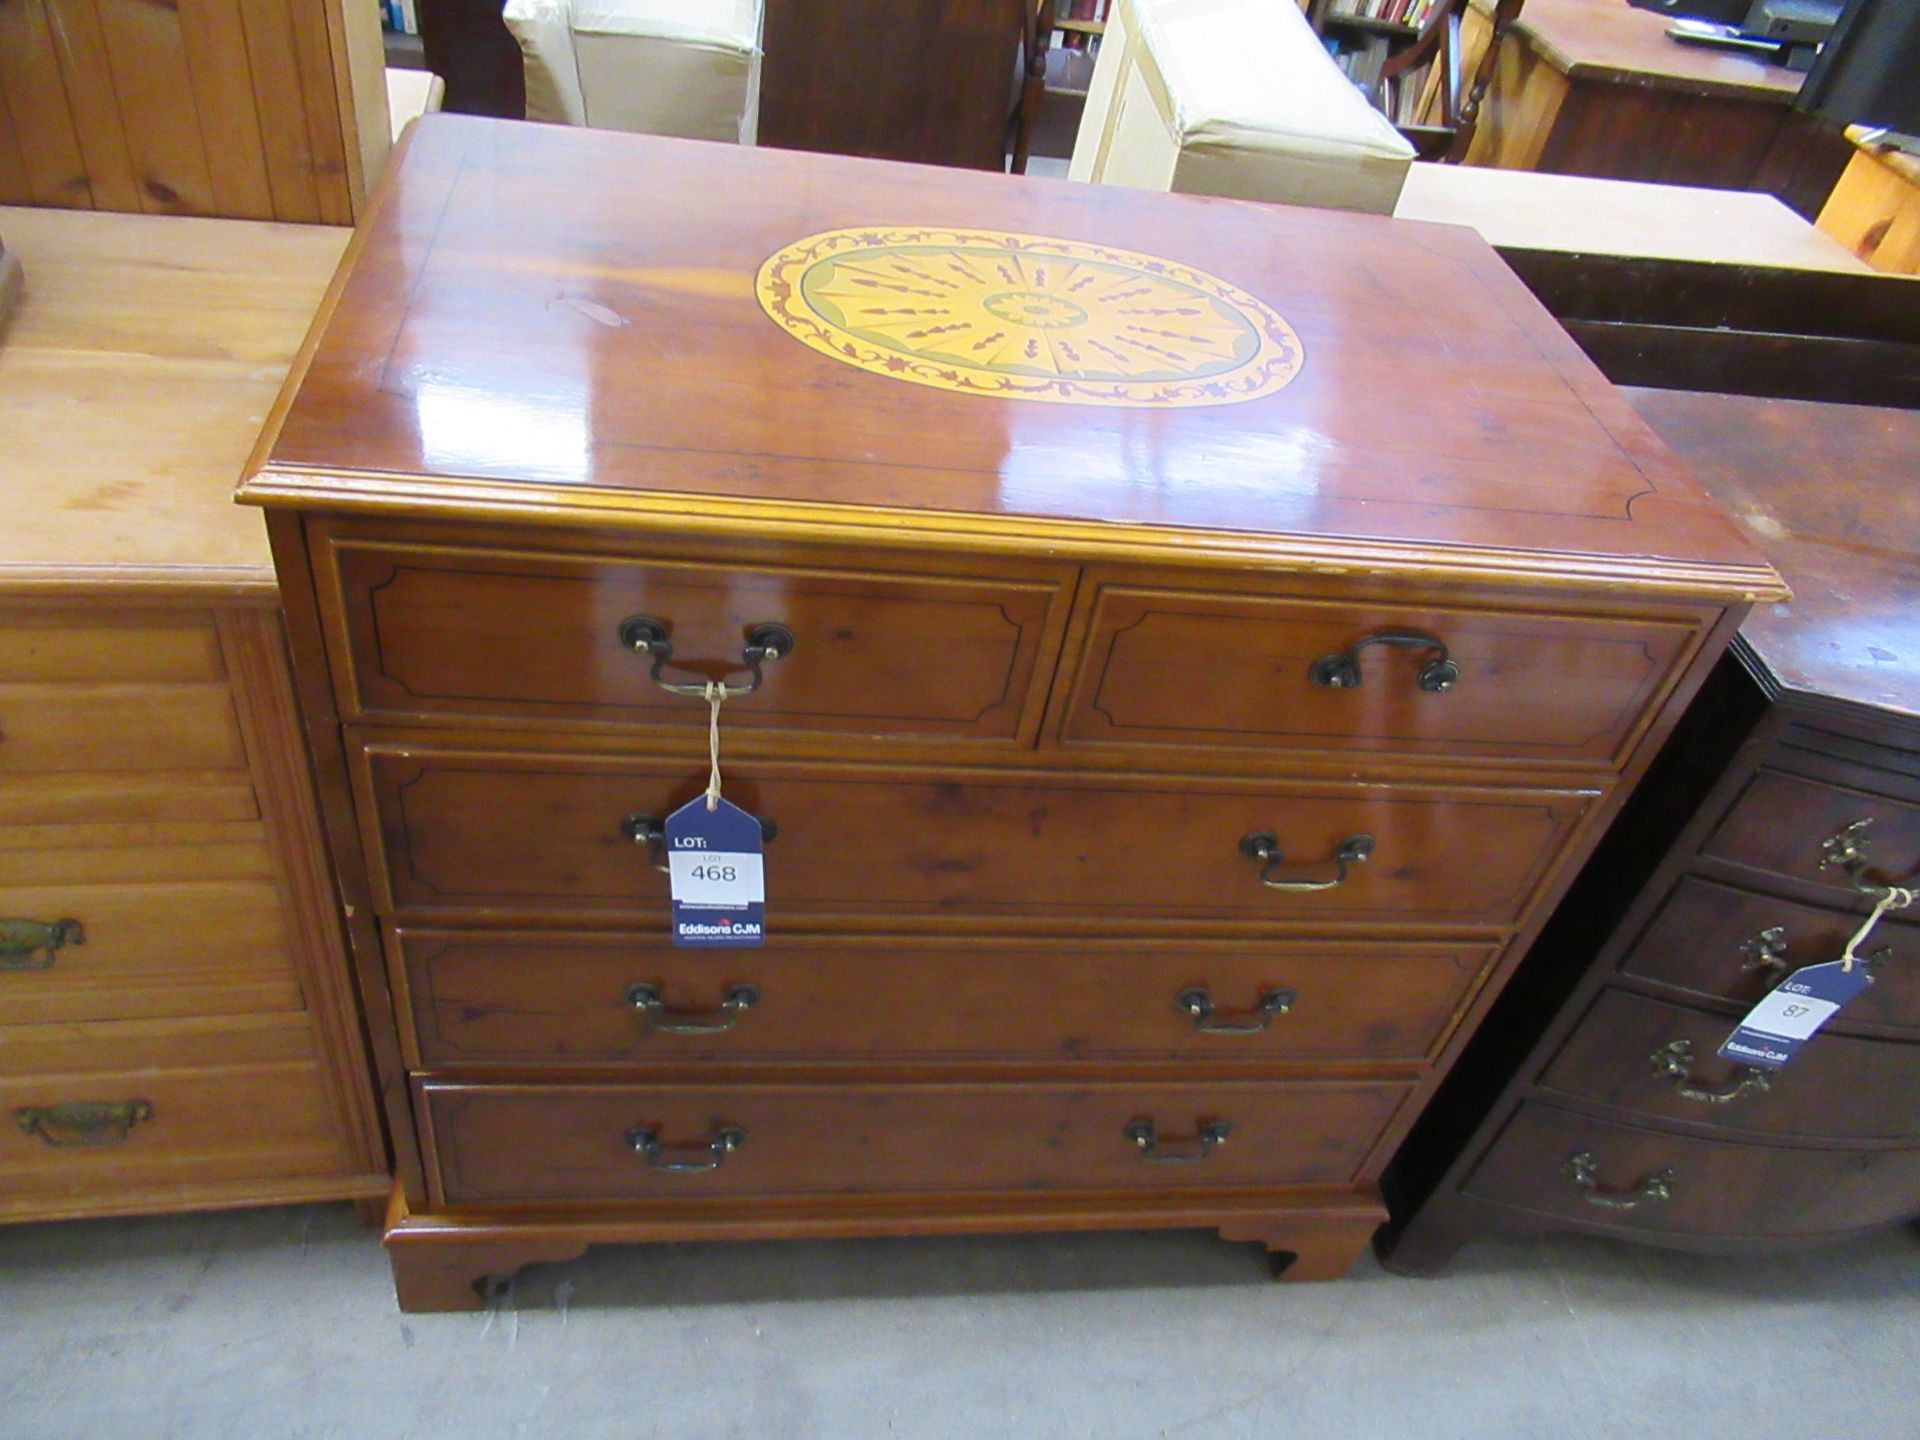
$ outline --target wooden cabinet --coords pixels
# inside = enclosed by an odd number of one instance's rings
[[[608,1241],[1205,1225],[1287,1256],[1293,1279],[1341,1274],[1381,1219],[1378,1171],[1749,602],[1778,583],[1483,245],[1465,232],[764,151],[701,150],[653,141],[432,116],[418,129],[242,494],[268,506],[401,1174],[387,1239],[405,1307],[478,1305],[476,1279]],[[723,790],[764,822],[769,928],[759,948],[674,949],[656,824],[708,784],[708,705],[657,683],[740,685],[719,709]],[[1428,295],[1413,329],[1381,323],[1381,284]],[[951,229],[840,230],[882,210]],[[1380,419],[1378,395],[1406,395],[1411,414]]]
[[[13,438],[7,524],[0,538],[0,1117],[0,1222],[348,1197],[371,1204],[387,1189],[385,1151],[363,1051],[268,557],[258,519],[230,505],[231,483],[346,238],[343,231],[7,209],[3,225],[32,272],[0,353],[0,426]]]
[[[1920,671],[1912,644],[1920,511],[1906,482],[1920,427],[1911,411],[1647,390],[1635,402],[1775,555],[1797,598],[1755,612],[1496,1010],[1388,1173],[1396,1213],[1386,1250],[1395,1268],[1427,1272],[1479,1235],[1567,1228],[1723,1252],[1805,1245],[1920,1216],[1920,910],[1891,911],[1859,947],[1874,980],[1778,1070],[1741,1066],[1717,1054],[1738,1020],[1795,969],[1838,959],[1886,885],[1913,886],[1920,863]]]

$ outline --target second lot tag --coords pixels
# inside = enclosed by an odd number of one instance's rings
[[[1838,960],[1802,968],[1789,976],[1753,1007],[1719,1049],[1720,1057],[1746,1065],[1777,1069],[1786,1065],[1801,1045],[1815,1033],[1844,1005],[1866,989],[1872,981],[1866,963]]]
[[[736,947],[761,945],[764,937],[764,904],[763,835],[759,820],[725,799],[699,796],[667,817],[664,828],[672,901],[672,939],[677,946]]]

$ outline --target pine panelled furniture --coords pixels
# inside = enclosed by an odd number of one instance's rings
[[[0,4],[0,204],[342,224],[351,224],[391,147],[381,28],[373,0],[6,0]]]
[[[6,524],[0,527],[0,1220],[15,1221],[347,1198],[376,1206],[389,1173],[291,682],[266,537],[257,517],[230,504],[231,487],[347,239],[343,229],[0,208],[0,226],[26,266],[25,292],[0,337],[0,435],[5,436]]]
[[[405,1308],[476,1306],[476,1281],[598,1242],[1105,1227],[1207,1226],[1287,1255],[1296,1279],[1340,1275],[1383,1217],[1376,1177],[1567,880],[1753,601],[1780,597],[1778,580],[1477,237],[1447,227],[441,115],[413,128],[240,492],[268,514],[400,1172],[386,1236]],[[770,824],[765,947],[695,952],[670,946],[652,824],[705,786],[708,707],[649,682],[748,673],[764,683],[722,706],[725,793]],[[776,622],[794,641],[776,660],[747,637]],[[649,618],[672,656],[635,651]]]
[[[1873,905],[1861,887],[1915,884],[1920,871],[1920,505],[1911,482],[1920,411],[1648,389],[1632,402],[1772,555],[1797,595],[1791,605],[1757,608],[1388,1173],[1396,1220],[1383,1240],[1392,1267],[1416,1274],[1440,1269],[1461,1244],[1487,1235],[1572,1230],[1688,1249],[1733,1252],[1797,1249],[1920,1216],[1920,910],[1890,913],[1862,945],[1875,981],[1777,1072],[1739,1066],[1716,1056],[1738,1018],[1794,968],[1836,959]]]

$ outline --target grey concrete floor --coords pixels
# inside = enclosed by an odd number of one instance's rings
[[[1292,1287],[1270,1281],[1263,1253],[1200,1233],[606,1248],[570,1264],[530,1268],[484,1315],[400,1316],[379,1247],[345,1207],[318,1206],[165,1219],[0,1227],[0,1434],[6,1440],[201,1437],[491,1440],[495,1437],[973,1440],[1210,1440],[1215,1437],[1393,1440],[1616,1440],[1818,1435],[1865,1440],[1920,1438],[1920,1241],[1907,1231],[1766,1263],[1689,1257],[1571,1238],[1470,1248],[1442,1280],[1392,1278],[1368,1261],[1343,1283]]]

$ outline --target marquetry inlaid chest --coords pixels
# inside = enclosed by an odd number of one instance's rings
[[[602,1241],[1198,1225],[1268,1245],[1303,1279],[1341,1274],[1383,1216],[1375,1179],[1556,896],[1753,600],[1781,594],[1776,578],[1482,242],[1463,230],[864,162],[446,118],[421,124],[362,232],[242,496],[267,506],[401,1173],[388,1234],[403,1306],[478,1304],[475,1280]],[[766,942],[756,949],[677,949],[669,939],[659,823],[708,784],[708,705],[661,684],[761,680],[721,708],[725,790],[765,831]]]

